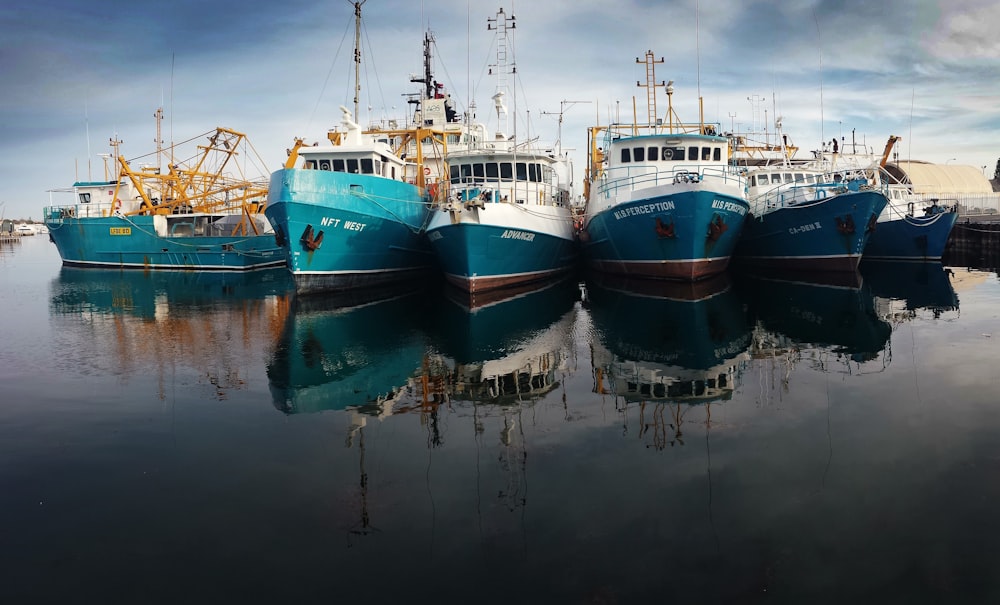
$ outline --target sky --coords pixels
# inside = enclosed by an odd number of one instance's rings
[[[516,66],[508,109],[517,119],[519,135],[562,144],[575,160],[576,193],[582,192],[587,128],[614,120],[631,121],[633,103],[643,123],[646,111],[645,66],[635,62],[651,49],[657,59],[656,81],[674,80],[673,104],[682,121],[697,122],[699,94],[707,121],[720,124],[722,131],[773,130],[776,116],[803,158],[833,137],[881,151],[890,134],[903,137],[896,147],[899,158],[976,166],[992,179],[1000,154],[1000,5],[996,0],[627,0],[490,0],[366,0],[363,5],[360,124],[409,116],[404,95],[418,90],[409,77],[422,71],[422,39],[428,29],[435,38],[433,70],[464,112],[474,102],[477,120],[496,125],[491,109],[496,80],[488,69],[497,62],[495,37],[486,24],[501,9],[517,18],[509,43],[508,62]],[[162,130],[165,141],[181,141],[221,126],[245,133],[269,170],[279,169],[295,136],[317,141],[340,122],[340,104],[353,108],[354,3],[347,0],[285,0],[279,3],[248,3],[243,0],[172,0],[168,2],[37,0],[31,3],[5,3],[0,12],[0,161],[0,213],[4,218],[40,220],[44,205],[71,201],[48,191],[70,187],[75,180],[102,179],[109,138],[118,137],[124,157],[133,159],[155,150],[157,107],[166,112]],[[666,115],[666,97],[659,88],[658,114]]]

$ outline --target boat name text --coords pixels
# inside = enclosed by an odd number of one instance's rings
[[[719,199],[714,199],[712,203],[712,208],[725,211],[736,213],[743,217],[746,213],[747,209],[742,205],[730,201]]]
[[[675,203],[669,199],[668,201],[658,202],[643,205],[631,206],[614,212],[613,215],[617,221],[627,217],[648,214],[655,212],[667,211],[675,209]]]
[[[363,231],[366,226],[366,224],[353,221],[343,221],[339,218],[323,217],[320,222],[321,226],[326,227],[340,227],[347,230],[358,231]]]
[[[819,222],[815,222],[796,227],[792,227],[788,229],[789,233],[793,235],[815,230],[821,229],[821,225]]]
[[[505,230],[503,234],[500,236],[501,238],[522,240],[525,241],[533,241],[535,234],[527,232],[512,230]]]
[[[124,235],[131,236],[131,227],[109,227],[109,234],[113,236],[117,236]]]

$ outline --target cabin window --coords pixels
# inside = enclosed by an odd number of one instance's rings
[[[89,193],[80,193],[79,195],[79,199],[81,203],[90,203],[91,199],[91,194]]]
[[[621,148],[621,163],[627,163],[631,162],[631,150],[628,148]]]
[[[756,176],[754,175],[750,175],[749,180],[749,186],[752,187],[756,186]]]
[[[484,164],[477,163],[477,164],[472,165],[473,171],[473,175],[477,181],[481,182],[485,180],[485,169]]]
[[[332,162],[332,170],[336,172],[345,172],[345,165],[343,159],[334,159]]]
[[[698,147],[694,146],[690,146],[688,149],[688,159],[695,162],[698,158]]]
[[[644,161],[645,157],[645,149],[641,147],[633,148],[633,157],[635,162],[640,162]]]
[[[304,169],[311,170],[317,169],[316,168],[316,161],[314,160],[306,160],[304,164]]]
[[[647,153],[646,157],[647,157],[649,161],[656,161],[659,156],[658,150],[659,151],[657,147],[652,147],[652,146],[647,149]]]
[[[527,164],[523,162],[516,162],[516,180],[521,181],[527,181]]]
[[[394,166],[390,166],[391,176],[392,180],[396,178],[396,167]]]
[[[320,170],[324,170],[329,171],[330,169],[330,160],[328,160],[324,159],[319,161]]]
[[[472,165],[468,164],[462,164],[460,166],[461,182],[468,183],[472,181]]]
[[[711,158],[711,147],[703,147],[701,157],[702,161],[709,161]]]
[[[685,157],[685,147],[664,147],[662,150],[662,160],[684,161]]]
[[[374,174],[373,165],[373,160],[370,158],[361,158],[360,163],[361,173],[368,174]]]
[[[500,163],[501,179],[510,180],[513,178],[513,171],[511,163],[508,162]]]
[[[452,183],[459,183],[460,170],[458,165],[449,165],[449,178]]]
[[[721,148],[717,147],[715,148],[714,149],[713,156],[713,160],[717,162],[721,161]]]
[[[533,182],[540,182],[539,166],[536,164],[528,164],[528,179]]]
[[[789,173],[784,173],[784,179],[785,183],[792,183],[794,182],[794,178],[793,174]]]
[[[494,162],[485,164],[487,178],[495,180],[499,178],[499,167],[497,163]]]
[[[347,172],[353,174],[358,173],[358,159],[347,159],[346,164]]]

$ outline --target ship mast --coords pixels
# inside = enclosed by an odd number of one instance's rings
[[[647,125],[651,131],[655,132],[657,115],[656,100],[656,87],[666,87],[665,81],[656,82],[655,69],[655,65],[665,63],[663,58],[656,60],[652,50],[647,50],[644,60],[636,59],[636,64],[645,64],[646,78],[646,84],[637,81],[637,86],[646,88],[647,94]]]
[[[361,26],[361,7],[368,0],[354,1],[355,15],[355,44],[354,51],[355,73],[354,113],[353,117],[356,122],[358,121],[360,86],[361,42],[360,38]]]
[[[154,114],[154,117],[156,121],[156,140],[154,141],[156,144],[156,168],[158,174],[161,169],[162,142],[163,144],[161,128],[163,116],[163,108],[159,107]]]
[[[498,126],[497,139],[504,137],[508,115],[507,109],[504,103],[504,96],[508,90],[507,80],[508,68],[511,74],[516,74],[516,65],[508,64],[508,47],[509,43],[508,30],[516,28],[516,17],[512,15],[508,17],[501,6],[495,18],[488,18],[488,31],[497,31],[497,62],[492,66],[496,71],[497,82],[496,91],[493,97],[494,105],[498,120]],[[516,127],[517,121],[515,117],[514,124],[513,139],[516,140]],[[516,115],[516,94],[514,94],[514,111]],[[502,129],[500,122],[504,122]]]

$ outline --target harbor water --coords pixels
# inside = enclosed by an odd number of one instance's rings
[[[865,265],[859,283],[817,284],[801,279],[725,276],[690,288],[576,279],[502,300],[477,300],[474,306],[440,286],[299,300],[284,269],[244,274],[150,273],[62,269],[56,248],[42,235],[0,248],[0,598],[0,602],[254,603],[258,602],[617,603],[952,603],[1000,601],[1000,484],[993,482],[1000,470],[1000,285],[996,272],[955,264]]]

